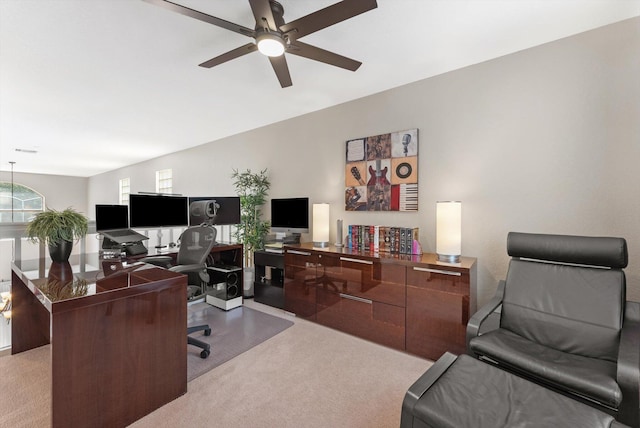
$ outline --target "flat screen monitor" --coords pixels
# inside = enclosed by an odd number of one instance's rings
[[[97,204],[95,207],[96,229],[97,232],[113,230],[117,230],[128,229],[128,205],[117,205]]]
[[[129,199],[130,223],[130,228],[175,227],[188,225],[188,198],[181,196],[172,196],[153,194],[131,194]]]
[[[271,231],[283,233],[309,233],[309,199],[305,197],[300,198],[284,198],[271,200]]]
[[[235,225],[240,223],[241,214],[240,213],[240,197],[189,197],[189,225],[193,226],[205,223],[215,225]]]

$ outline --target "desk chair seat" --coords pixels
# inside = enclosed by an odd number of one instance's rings
[[[206,261],[216,240],[216,229],[210,225],[204,224],[187,228],[180,237],[180,245],[176,260],[176,264],[172,266],[172,258],[168,256],[145,257],[141,261],[165,268],[172,271],[187,274],[188,278],[187,295],[187,300],[191,300],[203,294],[206,285],[210,279],[207,270]],[[188,336],[188,344],[202,348],[200,355],[203,359],[208,357],[210,353],[210,345],[202,341]],[[187,328],[187,335],[199,331],[204,331],[205,336],[211,335],[211,329],[209,325],[199,325]]]

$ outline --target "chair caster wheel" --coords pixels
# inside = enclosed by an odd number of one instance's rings
[[[203,359],[205,359],[210,355],[210,351],[204,350],[200,353],[200,357]]]
[[[206,336],[210,336],[212,332],[213,331],[209,328],[210,329],[205,329],[204,331],[204,335]]]

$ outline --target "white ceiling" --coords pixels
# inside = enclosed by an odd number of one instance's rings
[[[267,59],[256,52],[210,69],[198,67],[201,62],[249,42],[249,38],[139,0],[0,0],[0,170],[8,171],[13,160],[15,171],[87,177],[280,121],[612,23],[640,15],[640,0],[378,0],[378,8],[303,38],[305,42],[363,62],[359,70],[352,72],[288,54],[287,59],[294,86],[282,90]],[[180,4],[253,29],[254,20],[247,0],[173,0]],[[290,21],[337,2],[333,0],[280,0],[285,9],[284,21]],[[19,152],[15,149],[37,150],[36,154]]]

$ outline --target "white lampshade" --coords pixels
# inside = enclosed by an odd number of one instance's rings
[[[459,262],[461,253],[461,201],[438,201],[436,204],[436,251],[438,260],[441,261],[455,263]]]
[[[329,204],[323,203],[319,204],[313,204],[313,233],[312,235],[314,247],[327,247],[329,244],[329,229],[330,225]]]

